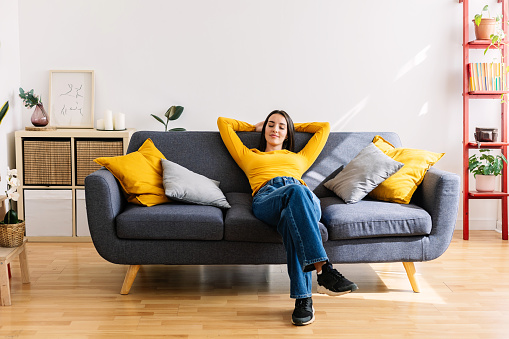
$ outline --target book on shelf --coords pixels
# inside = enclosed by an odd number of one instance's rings
[[[469,81],[469,92],[490,91],[503,91],[507,89],[507,74],[505,71],[505,65],[502,63],[468,63]]]

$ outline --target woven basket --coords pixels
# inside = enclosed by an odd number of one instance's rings
[[[23,244],[23,242],[25,231],[25,221],[15,224],[0,224],[0,247],[17,247]]]

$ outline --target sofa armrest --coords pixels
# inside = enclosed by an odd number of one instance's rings
[[[108,254],[119,249],[114,247],[120,246],[119,239],[116,234],[115,218],[125,209],[127,202],[124,196],[120,185],[114,176],[106,168],[102,168],[85,177],[85,190],[86,206],[89,228],[93,242],[99,254],[107,260],[112,261]]]
[[[430,243],[424,245],[424,251],[423,256],[424,260],[431,260],[436,258],[445,252],[451,242],[456,223],[460,196],[460,177],[456,174],[432,167],[427,172],[424,179],[412,198],[412,202],[426,210],[431,215],[432,221],[432,229],[427,241]]]

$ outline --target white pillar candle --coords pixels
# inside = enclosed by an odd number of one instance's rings
[[[113,116],[113,129],[116,130],[117,130],[118,116],[119,113],[115,113]]]
[[[107,130],[113,130],[113,115],[111,110],[106,110],[104,114],[104,129]]]
[[[125,124],[125,114],[121,113],[117,113],[115,116],[114,129],[117,130],[122,130],[126,129]]]
[[[99,119],[97,120],[96,129],[100,130],[104,130],[105,128],[104,119]]]

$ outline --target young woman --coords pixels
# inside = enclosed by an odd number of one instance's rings
[[[223,141],[235,161],[247,176],[253,191],[253,200],[252,209],[255,217],[276,228],[282,237],[287,254],[287,263],[290,280],[290,297],[296,299],[295,308],[291,318],[294,325],[308,325],[314,321],[314,310],[312,304],[312,271],[316,269],[318,276],[318,292],[333,295],[338,295],[357,290],[357,285],[347,279],[331,266],[323,246],[318,224],[321,217],[320,201],[308,187],[301,178],[304,173],[314,162],[324,147],[330,131],[329,123],[306,123],[294,124],[286,111],[276,110],[269,114],[265,121],[254,125],[248,123],[222,117],[218,118],[218,127]],[[253,131],[262,132],[258,149],[248,149],[236,134],[237,131]],[[294,131],[315,133],[305,147],[299,153],[294,153]]]

